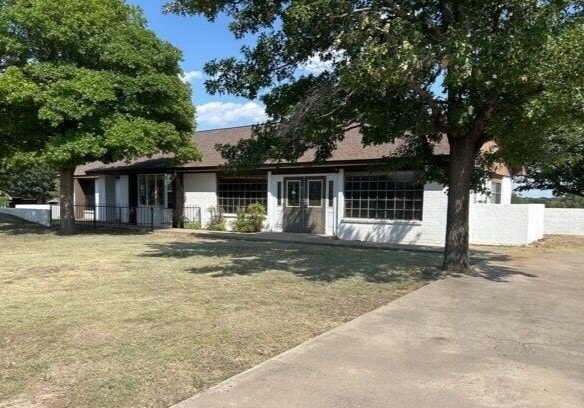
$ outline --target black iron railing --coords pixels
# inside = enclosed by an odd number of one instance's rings
[[[186,207],[174,209],[170,209],[155,207],[96,206],[90,205],[74,205],[74,211],[75,223],[79,225],[83,225],[95,228],[102,227],[134,227],[147,228],[153,230],[157,228],[193,228],[201,223],[201,209],[198,207]],[[51,216],[51,225],[59,225],[61,218],[61,211],[59,205],[51,204],[50,210]]]

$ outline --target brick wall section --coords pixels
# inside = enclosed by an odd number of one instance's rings
[[[193,206],[201,208],[201,222],[203,227],[206,227],[210,220],[213,213],[216,209],[217,205],[217,180],[216,173],[198,173],[194,174],[184,174],[185,207]]]
[[[545,228],[544,230],[545,234],[584,235],[584,208],[545,208]]]

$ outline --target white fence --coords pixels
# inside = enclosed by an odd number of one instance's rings
[[[541,204],[533,204],[521,205],[511,204],[507,205],[497,204],[480,204],[471,206],[470,213],[470,241],[472,244],[485,245],[525,245],[543,238],[544,232],[545,205]]]
[[[584,208],[545,208],[545,234],[584,235]]]
[[[35,223],[46,226],[51,226],[51,220],[50,207],[47,205],[20,205],[15,208],[0,208],[0,213],[7,214],[16,217]]]

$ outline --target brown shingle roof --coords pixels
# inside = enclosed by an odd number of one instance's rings
[[[239,140],[251,138],[252,134],[252,126],[237,127],[196,132],[193,138],[203,156],[200,162],[189,162],[177,167],[182,169],[203,170],[215,169],[224,164],[224,160],[215,148],[216,144],[236,144]],[[343,141],[339,142],[336,149],[327,163],[368,161],[382,158],[396,152],[402,144],[399,140],[394,143],[375,146],[363,146],[361,133],[356,128],[347,132]],[[90,174],[97,174],[103,172],[120,172],[130,170],[141,170],[154,171],[158,169],[165,170],[176,168],[171,161],[172,155],[159,154],[150,158],[139,159],[130,163],[120,162],[105,164],[98,162],[91,163],[77,168],[75,175],[81,177]],[[445,139],[435,147],[435,154],[448,154],[448,146]],[[298,160],[297,164],[307,164],[313,162],[313,155],[309,152]]]

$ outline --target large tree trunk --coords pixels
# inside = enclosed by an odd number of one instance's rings
[[[463,273],[470,270],[469,237],[469,211],[471,180],[474,171],[476,150],[475,143],[469,138],[449,138],[450,146],[450,160],[446,240],[444,259],[444,270]]]
[[[69,235],[76,233],[74,207],[74,175],[75,167],[71,168],[60,169],[60,217],[61,233]]]

